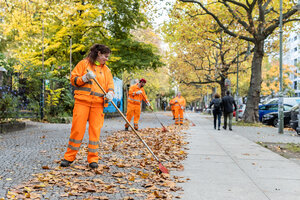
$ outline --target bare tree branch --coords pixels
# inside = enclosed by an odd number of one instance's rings
[[[180,0],[181,2],[194,3],[198,4],[205,12],[214,18],[214,19],[217,23],[224,31],[225,32],[230,35],[234,37],[237,37],[244,40],[252,42],[255,42],[254,38],[246,37],[247,36],[238,35],[235,33],[231,31],[226,27],[224,26],[218,17],[207,9],[201,2],[192,0]]]
[[[270,34],[274,33],[273,32],[279,25],[279,19],[280,21],[279,16],[278,19],[274,22],[275,23],[266,28],[263,32],[264,37],[267,38]],[[288,11],[282,15],[283,24],[288,23],[286,22],[290,22],[285,19],[287,19],[296,13],[298,11],[295,9]]]

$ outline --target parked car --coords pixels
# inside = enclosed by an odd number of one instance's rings
[[[283,103],[286,104],[292,105],[292,106],[296,105],[300,103],[300,97],[284,97],[283,99]],[[277,97],[278,98],[273,98],[268,100],[263,103],[264,104],[278,104],[278,102],[279,98]]]
[[[238,110],[238,117],[241,118],[242,118],[246,107],[246,104],[240,104],[238,107],[237,112]],[[235,118],[236,112],[236,111],[233,111],[233,115]]]
[[[295,105],[291,110],[291,118],[289,123],[291,128],[292,128],[296,131],[299,136],[300,134],[300,127],[298,127],[298,119],[299,109],[299,105]]]
[[[278,110],[277,112],[273,112],[266,114],[262,116],[262,123],[268,125],[273,125],[274,127],[278,127]],[[292,108],[290,107],[286,107],[286,109],[290,109],[290,110],[288,110],[284,111],[284,126],[289,126],[290,124],[289,125],[291,118],[291,110]]]
[[[278,104],[266,104],[264,105],[259,105],[259,121],[262,121],[262,117],[266,114],[273,112],[278,112]],[[286,111],[290,110],[293,106],[288,104],[284,104],[284,111]]]

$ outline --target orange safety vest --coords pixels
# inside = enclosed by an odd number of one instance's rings
[[[140,105],[143,99],[146,103],[149,103],[148,99],[145,92],[143,88],[139,88],[138,83],[136,84],[131,86],[129,90],[128,97],[128,103],[138,105]],[[137,90],[138,91],[141,90],[142,92],[142,94],[136,94]]]
[[[186,102],[184,98],[184,97],[181,96],[180,99],[178,96],[174,98],[174,102],[176,104],[173,106],[181,106],[185,107],[186,106]],[[175,102],[176,101],[177,99],[177,102]]]
[[[87,59],[83,59],[85,60],[80,61],[73,70],[71,74],[71,83],[74,87],[75,85],[74,97],[77,102],[78,102],[89,105],[94,104],[91,106],[100,107],[98,106],[103,106],[104,102],[104,95],[102,91],[94,81],[95,80],[90,80],[86,83],[82,80],[82,76],[86,74],[88,68],[88,70],[92,70],[95,75],[96,75],[96,79],[106,92],[111,91],[109,90],[114,91],[114,87],[113,78],[111,72],[111,70],[105,65],[101,65],[97,66],[94,64],[90,64]]]

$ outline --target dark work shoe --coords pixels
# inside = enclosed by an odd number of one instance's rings
[[[232,131],[232,128],[229,128],[230,131]]]
[[[223,129],[226,130],[225,126],[223,126]]]
[[[128,127],[125,127],[125,131],[128,131]]]
[[[63,161],[62,159],[60,166],[62,167],[66,167],[71,166],[69,165],[73,162],[72,161],[68,161],[64,159]]]
[[[220,130],[220,128],[217,129]]]
[[[95,162],[93,162],[89,164],[89,167],[93,169],[98,168],[98,164]]]

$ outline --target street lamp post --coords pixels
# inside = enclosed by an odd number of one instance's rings
[[[280,0],[280,21],[279,25],[280,31],[279,30],[280,36],[280,47],[279,62],[280,66],[279,67],[280,73],[279,77],[280,83],[280,89],[279,93],[278,110],[278,132],[279,134],[283,134],[283,92],[282,75],[282,59],[283,55],[282,50],[282,32],[283,34],[282,27],[282,4],[283,4],[282,0]]]
[[[236,121],[238,121],[238,116],[239,112],[238,114],[239,104],[239,93],[238,88],[239,90],[239,84],[238,86],[239,82],[239,50],[237,50],[237,84],[236,93],[237,103],[236,101],[237,108],[235,113],[236,117]]]
[[[45,82],[45,77],[44,60],[44,24],[42,19],[42,77],[41,94],[41,98],[40,113],[41,121],[44,117],[44,104]]]

